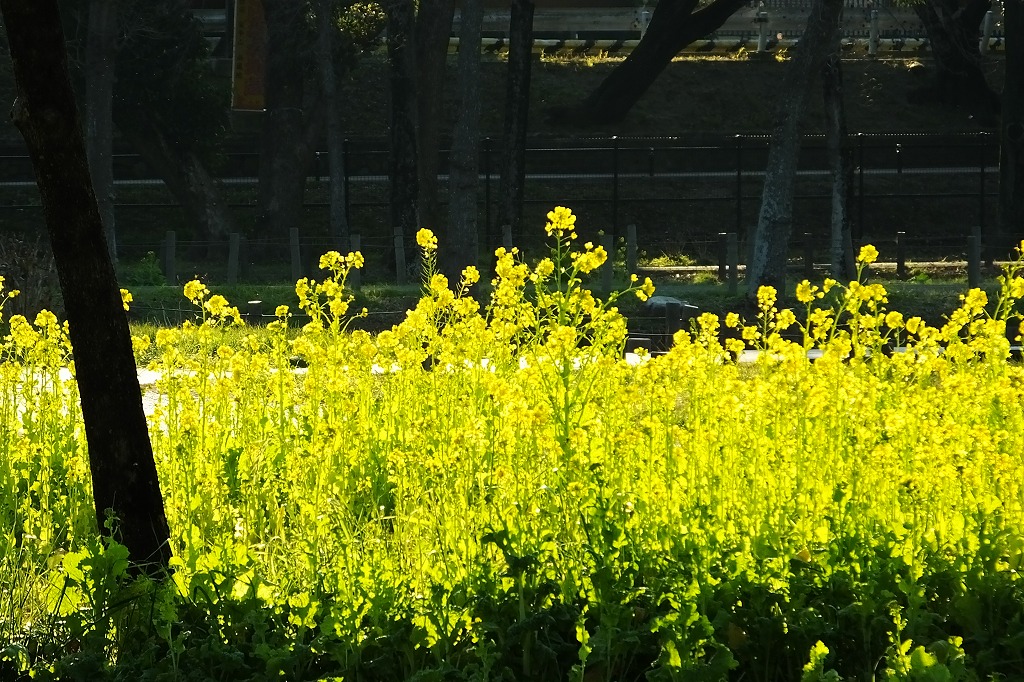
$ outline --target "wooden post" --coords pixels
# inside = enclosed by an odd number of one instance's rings
[[[227,284],[232,285],[237,284],[239,268],[240,235],[237,233],[231,233],[229,236],[229,246],[227,270]]]
[[[718,235],[718,278],[720,282],[725,282],[728,276],[728,247],[727,240],[728,234],[721,231]]]
[[[361,284],[362,270],[353,268],[348,275],[348,284],[354,289],[360,288]],[[361,236],[358,234],[351,234],[349,238],[350,244],[350,251],[355,252],[361,252]],[[365,257],[364,259],[364,268],[365,266]]]
[[[967,265],[968,271],[968,281],[969,287],[974,288],[980,286],[981,274],[980,276],[981,254],[981,241],[980,237],[977,233],[977,228],[975,228],[975,233],[968,237],[968,261]]]
[[[628,224],[626,230],[627,234],[626,257],[626,275],[628,276],[636,273],[637,268],[638,256],[637,229],[635,224]]]
[[[246,323],[251,326],[255,326],[262,323],[262,300],[251,300],[247,302]]]
[[[907,279],[908,273],[906,266],[906,245],[905,243],[906,233],[902,231],[898,231],[896,235],[896,275],[898,279]]]
[[[299,232],[298,228],[291,228],[289,234],[291,265],[291,277],[294,282],[304,277],[302,273],[303,269],[301,260],[299,236]]]
[[[607,294],[612,291],[613,286],[614,266],[614,248],[611,234],[605,234],[601,236],[601,244],[604,248],[607,254],[607,260],[603,267],[601,282],[603,291]]]
[[[755,21],[758,23],[758,34],[757,53],[763,53],[767,50],[768,34],[768,12],[764,10],[758,11]]]
[[[727,253],[729,274],[728,277],[728,288],[729,294],[733,296],[738,293],[738,274],[739,258],[738,235],[735,233],[730,233],[726,235],[727,247]]]
[[[501,226],[502,236],[502,244],[507,250],[511,250],[513,247],[513,241],[512,228],[510,224],[504,224]]]
[[[395,256],[397,284],[402,285],[406,284],[408,275],[405,249],[403,232],[401,228],[396,226],[394,240]]]
[[[176,267],[176,231],[170,230],[165,233],[164,250],[164,274],[168,284],[173,285],[177,284]]]
[[[880,33],[879,28],[879,14],[877,9],[872,9],[870,15],[869,37],[868,50],[869,56],[876,56],[879,48],[879,37]]]

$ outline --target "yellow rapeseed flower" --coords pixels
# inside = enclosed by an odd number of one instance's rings
[[[872,245],[869,244],[862,247],[858,256],[858,262],[870,264],[877,260],[879,253],[877,249]]]
[[[646,277],[642,286],[636,290],[636,296],[642,301],[646,301],[654,294],[655,288],[652,280],[648,277]]]
[[[123,307],[125,311],[129,311],[129,305],[133,300],[132,294],[126,289],[122,288],[121,287],[120,291]]]
[[[548,212],[547,217],[548,222],[545,227],[547,234],[559,237],[567,233],[573,234],[576,217],[568,207],[556,206],[552,211]]]
[[[194,279],[186,284],[184,287],[184,296],[193,303],[198,304],[210,291],[198,280]]]
[[[426,228],[421,228],[416,235],[416,240],[419,247],[425,251],[432,251],[437,249],[438,245],[438,240],[432,231]]]
[[[816,297],[817,287],[810,284],[808,280],[805,279],[797,285],[796,292],[797,300],[802,303],[811,303]]]
[[[477,267],[470,265],[465,268],[462,273],[462,277],[467,286],[470,286],[480,281],[480,274]]]

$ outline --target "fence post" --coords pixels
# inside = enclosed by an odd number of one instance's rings
[[[736,147],[736,234],[743,234],[742,213],[743,191],[742,183],[743,179],[742,175],[743,161],[743,136],[739,134],[735,135]]]
[[[868,52],[870,56],[876,56],[879,45],[879,15],[878,10],[872,9],[870,13],[869,39],[868,48]]]
[[[986,160],[985,154],[986,148],[985,142],[986,133],[979,133],[979,210],[978,229],[980,235],[984,235],[986,231]],[[986,244],[984,257],[987,264],[991,265],[992,258],[990,245]]]
[[[982,24],[982,34],[979,49],[982,55],[988,54],[989,50],[989,45],[993,30],[995,21],[993,12],[991,10],[986,12]]]
[[[864,209],[865,205],[864,186],[864,135],[861,131],[857,133],[858,153],[858,220],[856,225],[856,229],[852,235],[854,241],[859,241],[863,238],[864,224]]]
[[[402,228],[399,226],[395,228],[394,242],[397,284],[402,285],[407,284],[407,266],[404,239]]]
[[[906,246],[905,241],[906,233],[899,230],[896,234],[896,275],[899,280],[907,279],[908,275],[906,264]]]
[[[619,149],[618,136],[612,135],[613,148],[612,165],[613,176],[612,199],[612,235],[613,241],[618,232],[619,187]]]
[[[757,53],[763,53],[767,50],[768,34],[768,12],[765,10],[758,10],[755,21],[758,25],[758,36]]]
[[[728,287],[729,294],[733,296],[738,293],[738,280],[739,252],[738,235],[735,233],[731,233],[726,236],[727,246],[727,254],[729,266]]]
[[[511,250],[513,247],[512,225],[506,223],[501,226],[502,234],[502,244],[507,250]]]
[[[490,136],[484,137],[483,152],[484,194],[484,226],[483,233],[486,243],[492,244],[493,233],[491,225],[491,173],[490,169],[491,161],[491,151],[492,141]]]
[[[348,277],[348,282],[354,290],[361,286],[362,270],[354,268],[350,270]],[[361,236],[358,234],[350,234],[349,238],[350,244],[350,250],[353,252],[361,252]],[[364,259],[364,268],[365,266],[365,257]]]
[[[168,284],[174,285],[177,283],[176,268],[176,234],[174,230],[170,230],[165,233],[164,248],[164,269],[164,274]]]
[[[728,275],[728,263],[727,240],[728,234],[721,231],[718,235],[718,278],[720,282],[725,282]]]
[[[812,234],[808,232],[804,232],[804,264],[805,278],[809,280],[814,277],[814,247]]]
[[[291,276],[293,281],[296,281],[303,277],[302,272],[303,270],[300,255],[299,228],[290,228],[289,234],[289,238],[291,265]]]
[[[611,292],[613,287],[614,267],[614,243],[611,235],[605,234],[601,236],[601,244],[608,255],[602,274],[602,288],[606,295]]]
[[[626,275],[628,276],[636,273],[638,256],[637,229],[635,224],[629,224],[626,228],[627,235],[626,252]]]
[[[239,267],[240,234],[237,233],[231,233],[229,236],[229,245],[227,271],[227,283],[230,285],[235,285],[238,279]]]
[[[349,225],[350,217],[349,213],[350,205],[350,198],[349,139],[345,138],[342,143],[342,171],[344,191],[344,208],[345,224]]]
[[[974,234],[968,237],[968,281],[969,287],[974,288],[979,286],[981,278],[980,274],[981,256],[981,241],[978,228],[976,225],[974,229]]]
[[[241,235],[239,241],[239,276],[243,278],[247,277],[249,275],[251,268],[251,253],[248,239],[245,235]]]
[[[247,302],[246,323],[251,326],[259,324],[262,322],[262,300],[251,300]]]

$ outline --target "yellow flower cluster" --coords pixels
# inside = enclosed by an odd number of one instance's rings
[[[561,206],[556,206],[552,211],[548,212],[545,228],[546,233],[551,236],[562,237],[567,235],[572,239],[576,239],[575,229],[576,217],[569,208]]]

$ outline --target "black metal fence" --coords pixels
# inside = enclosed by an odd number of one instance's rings
[[[511,239],[529,254],[543,247],[545,213],[555,205],[567,205],[577,212],[581,238],[597,240],[602,232],[619,245],[628,225],[635,226],[640,263],[681,262],[716,263],[720,232],[737,233],[742,248],[757,220],[769,143],[768,136],[738,135],[711,139],[656,137],[533,138],[528,142],[523,231]],[[951,259],[965,256],[967,237],[979,233],[984,242],[996,220],[998,141],[989,133],[945,135],[859,134],[851,136],[855,172],[850,207],[855,241],[875,243],[889,258],[898,231],[911,260]],[[175,231],[177,274],[225,277],[229,264],[230,241],[211,242],[196,234],[169,193],[136,156],[124,155],[115,158],[118,246],[121,263],[144,269],[148,252],[150,264],[164,262],[167,231]],[[386,139],[348,139],[345,149],[348,224],[367,258],[369,279],[394,278],[395,233],[388,223],[389,187]],[[258,155],[250,153],[229,153],[220,174],[240,236],[238,276],[243,280],[283,279],[294,274],[295,234],[258,235],[256,220]],[[809,136],[802,146],[794,205],[794,233],[802,239],[828,243],[832,182],[822,138]],[[303,211],[294,220],[302,271],[313,273],[320,252],[348,247],[331,243],[327,227],[328,203],[327,153],[320,152],[313,158]],[[17,156],[0,157],[0,219],[6,227],[38,228],[42,220],[27,158]],[[479,211],[481,242],[489,249],[502,243],[504,234],[496,218],[500,184],[500,150],[497,140],[486,138],[481,143]],[[447,190],[447,153],[442,151],[440,173],[442,196]],[[399,236],[412,253],[414,234]]]

